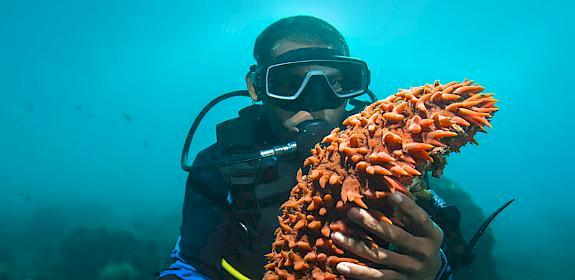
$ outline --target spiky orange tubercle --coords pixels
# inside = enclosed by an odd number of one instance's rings
[[[460,147],[469,142],[477,143],[473,137],[477,130],[484,131],[484,126],[491,127],[489,121],[497,109],[494,105],[497,100],[490,94],[482,93],[484,88],[469,81],[444,83],[436,83],[400,91],[392,96],[369,105],[360,113],[348,117],[343,123],[345,130],[335,129],[311,150],[311,156],[304,161],[304,170],[298,170],[297,184],[292,190],[289,200],[281,206],[282,216],[278,217],[280,225],[276,230],[271,253],[267,254],[268,262],[264,279],[346,279],[335,270],[335,264],[343,261],[369,265],[367,261],[357,259],[334,243],[330,238],[331,231],[339,231],[353,237],[362,239],[372,246],[379,246],[370,236],[361,231],[347,218],[346,213],[350,207],[357,206],[366,209],[381,221],[392,223],[399,223],[392,215],[392,210],[385,197],[398,190],[416,199],[426,191],[421,182],[421,176],[426,171],[432,171],[435,176],[440,176],[445,163],[445,155],[452,151],[458,152]]]

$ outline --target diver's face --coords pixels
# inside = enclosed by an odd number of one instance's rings
[[[347,102],[342,102],[342,104],[332,109],[324,109],[318,110],[308,109],[304,106],[297,111],[290,111],[282,108],[275,104],[268,102],[264,104],[269,114],[272,114],[272,117],[290,134],[296,134],[298,131],[297,125],[307,120],[317,119],[321,119],[325,121],[331,126],[336,127],[341,122],[344,115]],[[295,49],[316,47],[314,48],[332,48],[328,45],[304,44],[286,40],[282,40],[275,44],[272,50],[272,57],[275,58],[280,55]],[[331,89],[324,87],[312,87],[305,90],[310,90],[305,94],[315,95],[319,96],[332,93],[320,92]]]

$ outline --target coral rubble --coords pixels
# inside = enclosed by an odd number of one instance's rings
[[[440,176],[446,161],[444,156],[453,151],[458,152],[460,147],[469,142],[478,144],[473,137],[477,131],[485,132],[484,126],[491,127],[489,120],[498,109],[494,104],[498,101],[490,94],[482,93],[484,88],[469,81],[440,84],[437,80],[435,83],[400,91],[392,96],[369,105],[360,113],[350,116],[343,123],[345,129],[336,128],[311,150],[311,156],[307,158],[297,175],[298,184],[292,189],[289,200],[280,207],[282,211],[271,253],[267,254],[268,262],[264,279],[346,279],[335,270],[335,264],[344,261],[369,266],[369,261],[360,260],[338,247],[330,238],[331,231],[339,231],[356,238],[360,238],[372,246],[382,246],[368,235],[359,231],[347,217],[346,212],[352,206],[362,207],[383,222],[400,223],[392,214],[392,209],[385,199],[389,194],[398,191],[406,194],[417,200],[426,197],[427,192],[421,181],[422,174],[430,170],[436,177]]]

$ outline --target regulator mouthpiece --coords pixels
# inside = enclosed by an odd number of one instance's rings
[[[297,126],[299,133],[296,139],[298,153],[301,158],[309,156],[310,150],[318,143],[327,135],[329,134],[332,128],[326,121],[319,119],[315,119],[311,120],[308,120],[301,123]]]

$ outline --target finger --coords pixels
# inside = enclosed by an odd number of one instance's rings
[[[413,200],[406,196],[398,192],[396,192],[390,196],[390,201],[395,205],[396,205],[399,211],[404,214],[407,220],[408,228],[411,229],[411,233],[418,236],[427,237],[432,237],[437,240],[437,239],[442,240],[443,238],[443,234],[440,228],[432,221],[427,212],[417,205]]]
[[[406,276],[398,272],[392,270],[380,269],[375,269],[351,263],[346,262],[342,262],[337,264],[336,269],[347,277],[360,280],[403,280],[408,278]]]
[[[379,222],[370,214],[365,210],[357,207],[353,207],[347,212],[350,219],[368,231],[374,234],[380,238],[401,248],[403,248],[409,251],[415,251],[421,244],[420,240],[401,228],[395,225],[384,222]]]
[[[346,250],[358,256],[371,261],[371,262],[412,274],[419,272],[423,266],[422,262],[412,257],[381,248],[370,248],[365,242],[346,236],[339,232],[334,232],[332,235],[332,239],[338,244]]]

